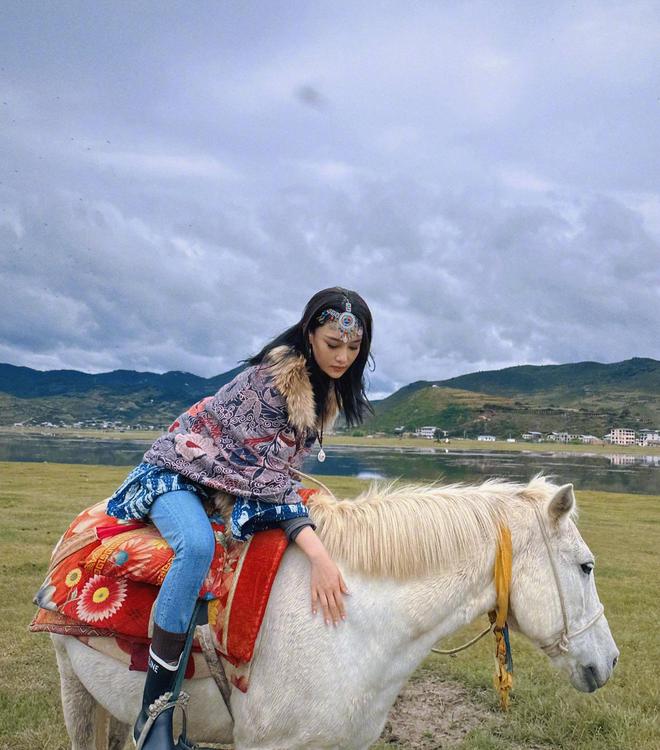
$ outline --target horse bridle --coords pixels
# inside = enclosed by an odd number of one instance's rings
[[[536,514],[548,554],[560,602],[563,622],[563,631],[550,643],[539,647],[550,656],[558,656],[569,651],[569,641],[591,628],[604,614],[604,608],[601,602],[597,612],[586,624],[574,631],[570,631],[567,611],[564,594],[560,581],[556,562],[544,522],[538,507],[534,504],[534,510]]]

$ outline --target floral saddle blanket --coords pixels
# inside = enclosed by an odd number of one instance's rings
[[[53,552],[45,580],[33,600],[39,608],[29,627],[34,632],[45,631],[74,636],[96,649],[122,661],[132,669],[145,671],[153,621],[153,607],[159,587],[172,563],[174,553],[153,524],[140,521],[124,521],[106,514],[106,500],[80,512],[61,537]],[[216,541],[214,558],[198,597],[208,601],[208,619],[214,647],[230,682],[245,693],[248,689],[250,664],[272,585],[287,544],[286,536],[280,528],[260,531],[243,542],[236,541],[228,534],[222,518],[213,515],[210,519]],[[186,678],[208,677],[210,673],[196,638],[186,670]],[[299,492],[305,502],[314,490],[302,488]]]

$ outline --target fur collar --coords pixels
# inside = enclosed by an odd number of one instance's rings
[[[305,357],[291,346],[284,344],[271,349],[265,356],[263,362],[270,367],[274,377],[275,386],[285,400],[290,424],[298,430],[313,430],[321,428],[321,419],[317,423],[315,415],[315,402],[313,390]],[[333,425],[339,411],[335,395],[334,388],[330,388],[328,396],[325,413],[323,417],[323,426],[326,430]]]

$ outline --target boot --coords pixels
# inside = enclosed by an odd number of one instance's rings
[[[173,714],[176,703],[173,703],[156,715],[154,720],[150,718],[149,707],[157,701],[161,705],[152,707],[152,715],[157,708],[162,708],[167,704],[175,682],[179,665],[173,665],[158,657],[150,646],[147,675],[143,693],[142,708],[133,729],[133,739],[136,747],[140,750],[175,750],[176,746],[173,737]],[[144,737],[140,737],[148,722],[152,722]]]

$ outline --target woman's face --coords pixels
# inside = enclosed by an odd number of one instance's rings
[[[309,340],[314,357],[320,369],[331,378],[338,379],[346,372],[358,356],[362,337],[351,338],[347,343],[343,341],[333,321],[328,321],[316,329],[313,333],[309,333]]]

